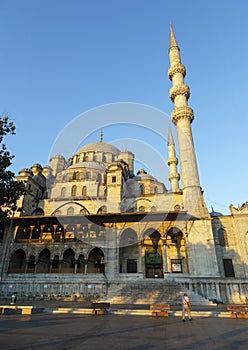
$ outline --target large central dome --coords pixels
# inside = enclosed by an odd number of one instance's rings
[[[120,153],[120,150],[114,146],[110,144],[103,142],[95,142],[86,145],[80,148],[77,152],[77,154],[79,154],[93,151],[94,152],[102,152],[106,153],[108,152],[116,155],[116,154]]]

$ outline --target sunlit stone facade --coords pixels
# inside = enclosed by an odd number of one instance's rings
[[[174,105],[171,118],[177,129],[179,160],[176,155],[175,145],[170,129],[168,133],[168,163],[170,187],[166,189],[165,185],[142,169],[134,173],[135,155],[129,150],[120,150],[114,146],[103,142],[101,134],[100,141],[85,145],[67,161],[61,154],[51,158],[49,165],[43,167],[37,163],[28,169],[22,169],[16,178],[26,184],[29,194],[18,201],[22,211],[15,213],[8,224],[0,228],[0,251],[1,257],[0,268],[1,274],[0,297],[8,296],[14,290],[24,297],[86,297],[107,296],[109,284],[117,285],[122,282],[128,283],[146,280],[159,279],[163,285],[172,280],[208,299],[220,299],[227,302],[245,302],[248,294],[248,202],[239,207],[230,206],[230,215],[223,215],[207,209],[201,189],[191,127],[194,117],[193,111],[187,104],[190,94],[189,87],[183,83],[187,69],[181,64],[180,50],[171,27],[169,55],[170,59],[169,78],[172,82],[170,97]]]

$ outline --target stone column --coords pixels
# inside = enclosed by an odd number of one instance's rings
[[[166,240],[163,240],[163,273],[168,273],[168,264],[167,259],[166,244]]]
[[[140,241],[138,247],[139,245],[139,252],[138,267],[138,271],[139,273],[143,273],[142,262],[142,241]]]

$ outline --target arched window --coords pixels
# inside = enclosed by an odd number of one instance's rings
[[[77,226],[73,224],[69,224],[66,228],[65,239],[67,241],[76,241],[77,230]]]
[[[52,225],[47,225],[43,228],[43,232],[42,235],[43,239],[49,240],[51,241],[54,237],[54,229]]]
[[[62,187],[61,192],[61,197],[65,197],[66,195],[66,187]]]
[[[88,215],[89,213],[89,212],[86,208],[82,208],[80,211],[80,215]]]
[[[85,179],[87,180],[91,178],[91,174],[88,170],[85,175]]]
[[[77,188],[77,187],[75,184],[73,187],[72,185],[71,194],[72,196],[76,196]]]
[[[102,214],[107,213],[107,206],[103,206],[99,208],[97,212],[97,214]]]
[[[16,242],[20,241],[27,240],[30,238],[30,227],[26,226],[20,226],[17,231],[15,239]]]
[[[156,185],[154,188],[154,194],[157,194],[158,193],[158,189]]]
[[[67,215],[74,215],[74,208],[73,207],[69,207],[67,211]]]
[[[144,206],[140,206],[139,208],[139,212],[145,212],[145,207]]]
[[[86,197],[87,195],[87,187],[85,186],[83,186],[82,191],[82,196]]]
[[[58,225],[55,232],[55,241],[59,241],[63,239],[64,237],[64,227],[62,225]]]
[[[37,225],[33,228],[32,233],[31,239],[34,240],[39,240],[41,232],[41,227]]]
[[[37,208],[32,212],[32,216],[44,216],[44,212],[43,209],[39,208]]]

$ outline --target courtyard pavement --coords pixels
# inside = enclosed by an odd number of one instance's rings
[[[148,314],[136,316],[129,313],[123,314],[115,314],[111,312],[106,315],[98,316],[71,313],[83,305],[76,303],[68,303],[60,305],[43,301],[44,312],[30,315],[13,314],[0,316],[0,349],[30,350],[43,349],[50,350],[71,349],[94,350],[98,349],[103,350],[149,350],[154,349],[158,350],[183,349],[220,349],[231,350],[248,348],[248,319],[231,319],[227,316],[219,317],[226,307],[210,307],[211,314],[208,307],[192,306],[193,321],[183,323],[181,319],[180,307],[174,307],[172,313],[168,318],[162,317],[153,317]],[[115,308],[111,311],[124,311],[131,310],[130,306],[119,305],[119,309]],[[58,306],[67,311],[62,313],[52,313]],[[41,307],[43,302],[39,302],[35,307]],[[143,306],[144,311],[148,308]],[[136,310],[134,305],[132,310]]]

